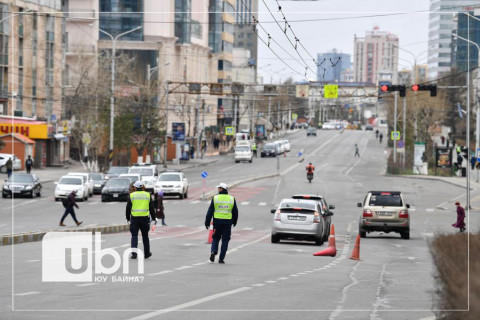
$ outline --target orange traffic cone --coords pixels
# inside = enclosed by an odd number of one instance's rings
[[[337,252],[336,248],[335,239],[335,232],[334,225],[332,224],[329,238],[328,247],[328,248],[317,252],[312,255],[317,256],[328,256],[335,257]]]
[[[360,260],[359,256],[360,246],[360,235],[358,234],[356,238],[355,244],[350,259],[356,260]]]
[[[213,222],[211,222],[209,231],[207,243],[210,244],[212,243],[213,229]]]

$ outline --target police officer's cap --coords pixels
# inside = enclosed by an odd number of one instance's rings
[[[221,188],[225,190],[228,190],[227,184],[225,183],[221,183],[217,186],[215,187],[217,188]]]
[[[134,187],[138,189],[142,188],[144,185],[145,184],[141,181],[137,181],[134,183]]]

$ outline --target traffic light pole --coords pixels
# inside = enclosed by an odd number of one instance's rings
[[[397,109],[398,93],[396,90],[394,93],[394,132],[398,131],[397,130]],[[393,141],[393,153],[394,151],[393,158],[394,164],[396,164],[397,148],[397,141],[395,138]]]
[[[406,95],[403,99],[403,126],[402,139],[404,147],[403,146],[404,150],[402,159],[402,163],[403,169],[405,169],[405,165],[406,149],[406,115],[407,103],[407,99]]]

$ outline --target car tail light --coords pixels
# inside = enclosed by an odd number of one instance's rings
[[[281,221],[280,212],[280,210],[277,210],[275,213],[274,220],[277,221]]]
[[[364,209],[363,212],[363,217],[373,217],[373,215],[372,211],[368,209]]]
[[[318,212],[314,212],[314,216],[313,223],[320,223],[320,216]]]
[[[401,212],[400,210],[399,217],[400,218],[409,218],[409,215],[407,210],[402,210]]]

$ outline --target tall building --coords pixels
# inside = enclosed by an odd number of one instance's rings
[[[456,37],[452,37],[452,65],[455,65],[460,71],[464,71],[468,70],[468,66],[473,69],[478,67],[479,59],[478,61],[479,55],[477,48],[474,44]],[[458,13],[454,20],[455,23],[453,31],[463,38],[480,45],[480,15],[475,16],[473,11],[467,12],[471,17],[463,13]],[[470,45],[470,56],[468,59],[468,48]]]
[[[236,10],[234,32],[234,48],[242,48],[250,50],[251,54],[248,64],[255,67],[257,66],[258,52],[258,38],[255,32],[256,27],[254,19],[258,19],[258,0],[236,0]]]
[[[351,54],[338,53],[336,49],[334,49],[330,52],[317,54],[317,61],[319,64],[323,62],[322,67],[318,66],[317,69],[317,82],[335,82],[342,81],[342,75],[344,75],[347,69],[350,69],[352,65],[351,60]],[[321,68],[325,67],[326,69]]]
[[[366,32],[365,38],[359,38],[355,36],[354,43],[354,82],[364,82],[376,84],[380,81],[390,81],[395,84],[397,80],[398,60],[398,37],[391,33],[384,31],[380,31],[377,25],[373,30]]]
[[[429,76],[432,78],[436,78],[449,71],[452,64],[451,50],[452,46],[452,37],[451,32],[455,27],[454,18],[454,14],[461,11],[468,11],[473,10],[473,6],[480,4],[477,0],[465,0],[461,1],[453,0],[430,0],[429,32],[428,53],[428,62]]]
[[[0,135],[12,133],[20,134],[35,141],[34,148],[28,153],[33,156],[37,166],[43,166],[63,163],[64,149],[67,144],[62,133],[57,136],[57,126],[61,130],[60,121],[63,115],[62,92],[64,61],[64,18],[60,1],[47,1],[35,0],[23,1],[5,0],[0,3]]]

